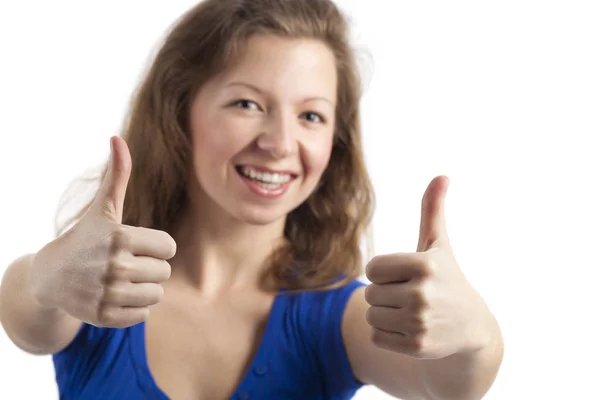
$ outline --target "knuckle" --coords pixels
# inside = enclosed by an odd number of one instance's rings
[[[131,241],[131,233],[127,230],[125,226],[119,225],[109,233],[109,247],[111,254],[119,253],[121,251],[129,248]]]
[[[98,325],[98,326],[103,327],[109,326],[113,324],[114,322],[114,313],[113,313],[111,308],[106,305],[101,305],[98,309],[96,313],[96,321]]]
[[[427,258],[424,258],[421,264],[421,269],[422,275],[424,278],[428,278],[432,276],[437,268],[437,264],[435,260],[434,259],[430,257],[425,257]]]
[[[410,318],[412,323],[417,326],[421,326],[425,324],[427,320],[427,316],[425,310],[419,307],[410,312]],[[415,300],[413,300],[414,304]]]
[[[418,312],[413,315],[412,321],[413,325],[416,329],[419,332],[423,330],[426,325],[426,319],[424,314],[420,312]]]
[[[107,275],[110,280],[116,280],[121,279],[125,277],[130,274],[133,269],[133,267],[130,263],[123,260],[117,256],[111,258],[108,262],[107,271]]]
[[[425,289],[423,283],[420,282],[414,286],[410,291],[409,298],[409,305],[414,307],[414,309],[420,309],[425,306],[426,302],[426,298]]]
[[[428,309],[428,303],[425,296],[423,292],[419,290],[415,290],[415,291],[411,297],[410,306],[412,306],[412,309],[415,310],[419,311],[423,311]]]
[[[412,336],[411,336],[409,340],[410,346],[412,350],[415,354],[420,354],[423,352],[424,348],[424,335],[422,334],[417,334]]]

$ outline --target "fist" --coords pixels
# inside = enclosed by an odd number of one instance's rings
[[[172,237],[165,232],[122,224],[124,198],[131,171],[131,156],[125,140],[114,136],[111,140],[111,157],[107,172],[93,203],[82,218],[67,232],[40,250],[34,259],[32,267],[32,285],[36,298],[43,304],[59,309],[80,320],[97,326],[112,327],[125,327],[134,325],[147,319],[150,306],[158,303],[163,295],[162,283],[169,279],[171,271],[168,260],[175,255],[176,245]]]
[[[373,329],[372,340],[379,347],[418,358],[442,358],[478,346],[476,320],[484,311],[483,301],[469,284],[455,261],[446,230],[443,208],[443,201],[449,183],[446,177],[437,177],[430,184],[423,197],[419,241],[416,252],[377,256],[370,261],[366,269],[367,278],[372,282],[366,289],[365,297],[370,306],[365,317]]]

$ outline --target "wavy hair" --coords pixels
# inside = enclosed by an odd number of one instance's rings
[[[335,135],[330,161],[317,188],[305,202],[288,214],[285,226],[285,244],[272,254],[268,271],[284,287],[291,289],[311,289],[330,285],[334,281],[339,285],[362,275],[363,263],[361,245],[371,221],[374,205],[374,193],[364,160],[360,127],[359,106],[362,89],[355,55],[350,43],[349,23],[331,0],[205,0],[186,12],[169,31],[134,94],[121,134],[131,150],[132,171],[124,203],[123,224],[146,227],[171,232],[188,202],[188,183],[192,149],[189,131],[190,104],[203,84],[236,60],[248,39],[254,35],[273,35],[286,38],[309,38],[322,41],[334,53],[338,78]],[[57,225],[57,236],[81,218],[90,205],[91,201],[63,223]],[[100,175],[102,180],[106,172],[106,164]]]

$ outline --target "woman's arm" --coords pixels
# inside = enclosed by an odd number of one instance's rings
[[[380,348],[372,340],[372,329],[365,317],[370,306],[365,300],[365,288],[359,288],[352,296],[347,306],[343,320],[342,329],[344,341],[353,371],[358,379],[366,384],[371,384],[392,395],[405,400],[481,400],[494,381],[500,366],[503,355],[503,342],[500,330],[493,316],[489,314],[489,321],[482,325],[486,343],[477,351],[458,353],[439,359],[420,359]]]
[[[35,255],[29,254],[17,259],[8,267],[0,285],[0,321],[6,333],[16,346],[29,353],[39,355],[52,354],[60,350],[70,343],[78,332],[81,322],[59,310],[47,307],[36,300],[32,292],[29,276]]]

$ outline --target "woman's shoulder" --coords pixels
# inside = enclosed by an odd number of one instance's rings
[[[355,377],[352,371],[345,348],[342,333],[342,324],[344,313],[350,299],[357,290],[367,284],[358,279],[339,280],[329,287],[317,290],[304,291],[287,295],[286,312],[281,313],[283,318],[279,318],[277,323],[281,325],[277,332],[277,342],[285,343],[286,351],[281,353],[288,359],[292,358],[290,352],[295,352],[295,357],[304,361],[301,365],[308,365],[316,371],[324,371],[317,379],[321,379],[327,393],[332,394],[332,398],[347,398],[336,396],[342,393],[353,393],[362,385]]]
[[[310,328],[316,324],[322,327],[328,327],[335,330],[341,324],[341,320],[346,307],[350,298],[357,289],[367,284],[359,279],[344,280],[340,279],[325,287],[313,290],[293,291],[287,292],[283,290],[282,295],[286,296],[290,314],[296,317],[298,322]]]
[[[102,352],[111,351],[118,352],[118,349],[123,347],[124,343],[129,339],[132,330],[140,329],[140,324],[125,328],[116,328],[100,327],[84,322],[82,322],[78,332],[70,344],[66,348],[52,355],[55,363],[59,363],[73,357],[84,356],[86,352],[96,352],[100,349]]]
[[[360,279],[348,279],[344,277],[341,277],[324,286],[320,287],[296,291],[289,291],[283,290],[282,293],[291,295],[303,301],[343,301],[344,298],[350,295],[358,288],[366,285],[367,284]]]

